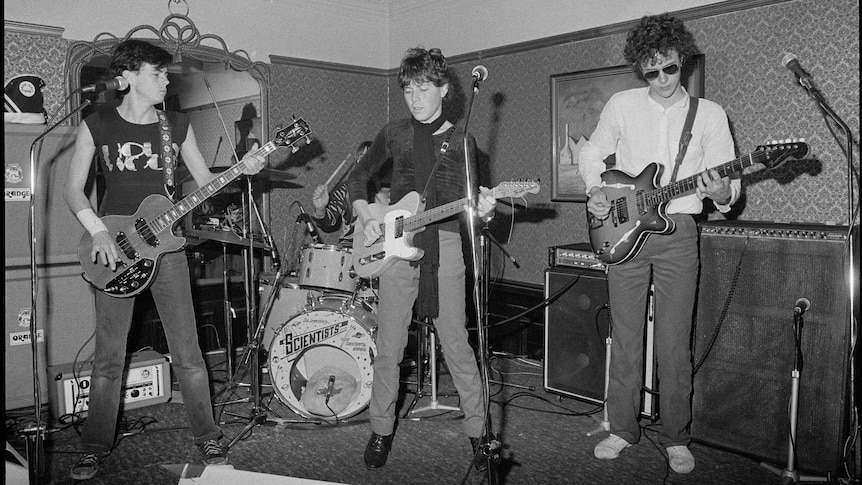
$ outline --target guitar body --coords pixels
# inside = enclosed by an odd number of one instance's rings
[[[675,230],[675,224],[666,214],[666,202],[654,206],[644,202],[642,195],[657,188],[660,181],[661,172],[659,164],[651,163],[636,178],[618,170],[608,170],[602,174],[603,188],[612,206],[608,217],[602,221],[590,214],[588,218],[590,244],[599,259],[609,265],[619,264],[632,258],[638,253],[650,234],[669,234]]]
[[[146,221],[152,220],[174,207],[172,202],[164,196],[153,194],[143,200],[135,214],[128,216],[105,216],[101,218],[120,251],[116,272],[98,261],[94,263],[91,258],[92,236],[85,230],[78,246],[78,255],[86,280],[99,290],[116,297],[132,297],[147,289],[154,278],[161,256],[167,253],[181,250],[185,244],[185,238],[175,236],[170,226],[158,233],[153,233]]]
[[[384,228],[382,237],[366,248],[363,229],[366,222],[358,218],[356,222],[357,226],[354,231],[353,255],[354,269],[357,275],[363,278],[374,278],[379,276],[395,262],[399,260],[417,261],[424,256],[424,251],[412,246],[413,236],[425,228],[423,227],[413,231],[404,230],[403,221],[415,215],[423,210],[424,206],[419,194],[415,191],[409,193],[396,203],[388,206],[375,203],[369,205],[369,211],[374,219],[381,221]]]

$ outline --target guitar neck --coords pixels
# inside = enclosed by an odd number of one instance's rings
[[[247,167],[247,161],[243,160],[231,166],[211,181],[193,192],[174,205],[167,211],[161,214],[149,223],[155,233],[161,232],[170,228],[185,215],[240,176]],[[268,155],[276,150],[277,146],[273,142],[269,142],[252,153],[254,157]]]
[[[696,190],[697,186],[697,180],[705,171],[680,180],[663,187],[659,187],[644,194],[644,202],[651,206],[655,206]],[[742,170],[757,163],[761,163],[768,160],[768,153],[763,150],[751,152],[748,156],[741,157],[713,168],[722,178],[726,177],[734,173]]]

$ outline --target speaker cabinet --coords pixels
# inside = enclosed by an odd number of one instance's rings
[[[692,438],[698,441],[746,454],[782,467],[787,466],[792,378],[795,357],[794,308],[799,298],[809,299],[811,308],[802,315],[801,347],[802,363],[799,382],[798,415],[795,452],[798,468],[818,472],[838,470],[849,421],[850,334],[847,247],[846,227],[836,226],[734,222],[710,222],[701,225],[700,245],[701,269],[693,344],[696,370],[694,378]]]
[[[571,397],[586,402],[602,405],[604,400],[606,356],[606,343],[609,323],[607,278],[603,271],[571,267],[553,267],[545,270],[544,296],[546,300],[555,296],[559,296],[545,307],[544,358],[543,364],[544,386],[547,391]],[[655,389],[652,343],[652,310],[647,314],[647,328],[645,332],[645,390]],[[642,404],[642,415],[654,418],[658,412],[652,394],[645,392]],[[648,308],[652,309],[652,297]]]

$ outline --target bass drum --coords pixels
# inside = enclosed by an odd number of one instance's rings
[[[296,413],[307,418],[334,420],[346,419],[360,412],[369,404],[373,379],[373,362],[376,352],[375,337],[377,325],[374,313],[365,306],[345,295],[323,295],[280,327],[273,338],[268,355],[269,376],[278,399]]]

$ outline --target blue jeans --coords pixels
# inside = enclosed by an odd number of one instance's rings
[[[644,369],[644,335],[648,291],[651,278],[655,287],[655,310],[654,345],[657,370],[661,427],[658,434],[659,442],[666,447],[690,444],[689,428],[691,416],[692,369],[690,340],[699,268],[697,225],[691,215],[676,214],[671,216],[677,227],[671,235],[651,235],[636,257],[625,263],[608,267],[608,285],[613,328],[607,407],[612,432],[630,443],[636,443],[640,437],[639,417]]]
[[[445,361],[460,399],[460,407],[464,414],[463,431],[468,437],[480,437],[483,428],[485,407],[482,387],[476,356],[469,342],[466,327],[465,267],[461,245],[461,235],[451,232],[439,231],[440,249],[438,280],[439,314],[433,322],[445,357]],[[400,371],[398,365],[402,361],[407,343],[409,327],[412,321],[413,305],[418,295],[419,268],[411,266],[408,261],[397,261],[379,277],[379,289],[378,326],[376,336],[377,355],[374,360],[374,376],[369,410],[371,427],[374,432],[381,435],[391,435],[394,429],[396,400],[398,396]]]
[[[222,432],[214,421],[208,374],[199,344],[191,290],[188,264],[184,251],[164,254],[150,289],[164,329],[172,359],[171,368],[177,375],[195,444],[222,437]],[[126,357],[126,343],[133,316],[135,298],[115,298],[96,290],[96,323],[94,365],[91,377],[88,416],[83,427],[81,442],[86,451],[109,452],[114,445]]]

